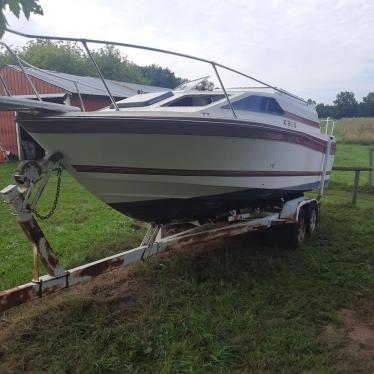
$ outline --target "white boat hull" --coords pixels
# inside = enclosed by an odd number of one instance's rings
[[[300,135],[300,140],[294,141],[285,135],[281,140],[276,132],[272,135],[265,137],[261,135],[240,137],[229,133],[216,135],[199,134],[168,134],[127,131],[105,131],[105,125],[103,121],[101,132],[91,132],[86,128],[81,132],[76,128],[71,132],[65,129],[57,135],[47,129],[47,125],[36,127],[25,122],[26,129],[48,152],[61,151],[64,156],[64,164],[71,174],[84,186],[96,196],[119,211],[145,221],[168,221],[178,219],[205,218],[225,210],[266,204],[320,187],[326,147],[318,146],[305,135]],[[327,170],[330,171],[333,163],[333,154],[329,155]]]

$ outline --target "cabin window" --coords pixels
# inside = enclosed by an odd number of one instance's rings
[[[226,96],[222,95],[186,95],[169,102],[161,106],[174,107],[195,107],[206,106],[224,98]]]
[[[273,114],[279,114],[283,116],[284,112],[278,103],[274,98],[262,96],[254,95],[249,96],[233,102],[232,103],[234,110],[252,111],[259,112],[263,112]],[[226,109],[230,109],[229,105],[226,105],[222,108]]]

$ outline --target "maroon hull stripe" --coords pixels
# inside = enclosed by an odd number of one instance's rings
[[[32,119],[20,118],[19,121],[23,128],[30,133],[64,133],[101,134],[105,133],[109,134],[118,133],[141,134],[186,135],[229,137],[262,139],[286,142],[301,145],[320,152],[325,153],[327,142],[304,132],[290,130],[266,124],[236,120],[208,119],[203,118],[141,117],[88,116],[84,117],[65,117],[54,117],[50,118],[46,117]],[[333,144],[331,150],[331,154],[335,154],[335,144]]]
[[[320,123],[312,120],[307,119],[303,117],[301,117],[293,113],[289,112],[284,112],[284,116],[287,118],[295,120],[308,125],[318,128],[320,128]]]
[[[226,177],[257,177],[262,176],[266,177],[301,176],[322,176],[322,171],[251,171],[207,170],[195,170],[173,169],[142,168],[126,167],[104,166],[80,165],[73,165],[76,171],[81,172],[107,173],[120,174],[132,174],[153,175],[188,176],[213,176],[217,177],[221,176]],[[327,172],[328,176],[331,172]]]

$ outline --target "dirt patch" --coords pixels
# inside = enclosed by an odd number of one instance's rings
[[[0,373],[27,372],[32,373],[45,371],[34,369],[33,361],[38,361],[41,368],[49,366],[48,357],[42,348],[34,348],[48,343],[50,355],[55,353],[51,347],[56,347],[62,354],[69,354],[68,343],[69,339],[76,339],[82,346],[85,341],[84,336],[93,336],[101,331],[115,335],[123,325],[135,326],[144,324],[144,311],[151,288],[146,286],[146,280],[138,274],[138,268],[134,264],[99,276],[86,284],[76,286],[41,299],[35,299],[28,303],[10,310],[0,315]]]
[[[322,337],[329,343],[338,347],[338,352],[342,355],[348,354],[358,359],[369,358],[374,359],[374,305],[365,305],[352,309],[342,309],[338,311],[338,324],[331,323],[323,327]]]
[[[105,307],[110,314],[113,310],[118,314],[124,313],[127,319],[137,318],[141,309],[141,305],[148,296],[149,289],[143,285],[144,281],[142,278],[138,279],[136,265],[130,265],[125,268],[116,269],[92,279],[90,282],[57,292],[41,299],[36,298],[26,304],[21,305],[3,313],[0,317],[0,358],[2,352],[1,348],[4,344],[13,334],[15,327],[20,331],[19,325],[23,327],[34,322],[44,318],[45,322],[49,322],[48,314],[53,321],[54,315],[60,317],[68,312],[71,307],[70,303],[77,303],[81,304],[83,308],[94,304],[100,307]]]
[[[35,298],[23,305],[18,306],[5,312],[0,314],[0,344],[8,334],[8,330],[21,321],[37,318],[41,314],[48,313],[49,309],[53,309],[64,304],[67,297],[76,298],[88,303],[93,302],[99,305],[106,305],[109,309],[125,311],[127,315],[135,315],[139,312],[138,307],[148,296],[150,289],[144,277],[138,277],[137,269],[139,264],[131,264],[100,275],[91,279],[90,282],[77,285],[68,289],[64,289],[41,298]],[[214,247],[215,241],[212,241],[203,246],[179,249],[178,253],[197,257],[202,253],[206,252]],[[176,253],[177,251],[172,250],[160,253],[157,257],[161,258],[167,258]],[[118,249],[124,250],[123,246]]]

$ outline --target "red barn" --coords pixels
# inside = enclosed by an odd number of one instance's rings
[[[39,69],[26,67],[25,70],[43,100],[62,103],[63,102],[70,105],[79,107],[83,110],[88,111],[93,111],[109,105],[110,101],[102,82],[99,78],[85,76],[81,76]],[[29,140],[26,133],[17,126],[15,119],[15,113],[11,112],[0,112],[0,150],[1,147],[22,159],[22,140]],[[26,77],[18,66],[10,65],[5,65],[0,70],[0,75],[2,95],[7,95],[18,96],[26,98],[35,98],[35,95]],[[141,92],[147,92],[164,91],[164,88],[117,81],[110,80],[106,80],[108,86],[114,98],[117,100],[123,99]]]

